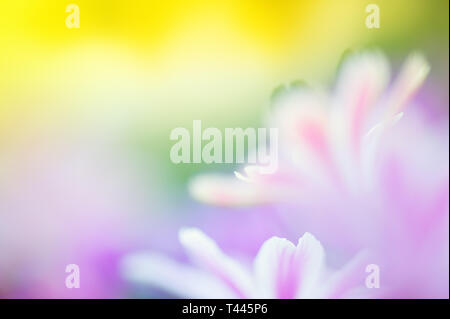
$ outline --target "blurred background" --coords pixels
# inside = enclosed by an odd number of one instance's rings
[[[270,102],[271,93],[277,86],[299,80],[315,85],[332,84],[341,58],[346,51],[377,47],[387,54],[395,70],[410,51],[422,51],[431,64],[431,72],[424,89],[433,102],[429,109],[434,115],[448,120],[449,2],[419,0],[375,1],[349,0],[272,1],[204,0],[178,1],[103,1],[17,0],[2,3],[0,10],[0,297],[120,298],[141,295],[120,278],[116,265],[122,254],[136,249],[157,248],[177,254],[176,231],[178,225],[197,222],[202,225],[226,223],[226,216],[243,213],[238,209],[217,209],[218,220],[211,221],[211,208],[197,203],[190,197],[186,186],[190,178],[201,172],[234,171],[231,165],[173,164],[169,158],[169,132],[176,127],[191,128],[193,119],[201,119],[205,127],[259,127]],[[80,264],[82,289],[67,289],[64,284],[66,264]],[[373,2],[380,7],[380,29],[369,29],[365,27],[366,5]],[[66,6],[70,3],[78,4],[80,11],[80,29],[66,28]],[[243,248],[253,252],[271,230],[260,227],[261,236],[255,236],[255,244]],[[246,218],[251,222],[256,218],[250,210]]]

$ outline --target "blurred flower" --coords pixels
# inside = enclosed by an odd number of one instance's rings
[[[324,92],[303,86],[288,91],[276,98],[273,112],[269,116],[269,125],[280,129],[280,142],[281,166],[277,174],[261,175],[256,166],[244,167],[245,175],[235,172],[238,179],[216,175],[199,176],[190,183],[190,191],[195,198],[204,202],[223,205],[232,205],[253,204],[284,201],[298,201],[310,191],[325,190],[336,190],[348,193],[357,193],[368,188],[373,181],[373,159],[380,137],[403,116],[402,111],[422,83],[429,71],[429,65],[420,54],[412,54],[406,62],[396,81],[387,94],[383,94],[388,83],[390,71],[387,61],[380,52],[365,52],[348,57],[343,63],[337,82],[336,92],[329,96]]]
[[[310,233],[306,233],[299,239],[297,247],[287,239],[272,237],[263,244],[254,260],[252,268],[241,262],[224,254],[214,241],[198,229],[190,228],[180,230],[179,237],[181,243],[194,263],[197,267],[187,266],[160,255],[151,253],[136,253],[125,258],[123,267],[125,276],[131,280],[160,287],[174,294],[187,298],[333,298],[353,296],[363,296],[358,290],[363,283],[361,267],[364,254],[360,255],[340,271],[334,272],[327,271],[325,267],[325,254],[322,245]]]
[[[389,84],[389,66],[384,56],[378,52],[366,52],[350,56],[343,62],[335,90],[330,96],[320,90],[302,86],[275,97],[275,105],[269,117],[269,125],[279,128],[280,163],[278,173],[263,176],[252,166],[243,168],[245,173],[235,172],[236,177],[209,175],[197,176],[189,186],[193,196],[203,202],[227,206],[256,204],[261,205],[272,204],[293,235],[309,231],[315,234],[332,250],[332,262],[338,264],[361,249],[369,249],[382,270],[383,296],[403,298],[416,297],[448,297],[448,205],[449,201],[448,142],[448,119],[443,123],[427,123],[420,108],[413,104],[413,98],[429,71],[429,65],[420,54],[415,53],[408,58],[394,83]]]

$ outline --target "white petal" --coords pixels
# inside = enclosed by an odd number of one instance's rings
[[[359,171],[354,169],[359,165],[359,156],[363,136],[371,124],[371,118],[376,108],[375,108],[389,80],[390,74],[390,68],[387,60],[383,54],[377,51],[370,51],[351,55],[343,63],[337,79],[336,88],[332,106],[330,110],[330,134],[338,168],[343,182],[351,193],[359,191]]]
[[[325,253],[321,244],[314,236],[309,233],[305,233],[302,238],[299,239],[297,246],[297,250],[296,254],[302,266],[301,272],[304,279],[301,283],[300,290],[297,297],[304,298],[313,297],[309,295],[315,291],[323,273],[325,262]]]
[[[180,230],[179,235],[180,241],[195,264],[211,274],[227,285],[233,292],[241,298],[249,297],[250,295],[252,284],[251,278],[248,270],[236,261],[224,254],[213,240],[201,231],[194,228],[186,228]]]
[[[163,290],[174,295],[184,298],[236,298],[237,296],[225,285],[212,275],[172,260],[162,255],[151,253],[135,253],[124,258],[121,269],[125,278],[134,282],[149,285]]]
[[[388,107],[388,112],[387,117],[389,118],[398,113],[404,108],[423,83],[427,76],[430,70],[430,66],[424,56],[419,53],[412,53],[405,62],[399,75],[395,82],[387,103]]]
[[[281,158],[286,158],[291,161],[299,171],[299,174],[318,183],[329,183],[330,177],[334,180],[333,154],[329,144],[328,115],[326,107],[327,101],[327,97],[322,92],[313,90],[306,88],[294,92],[279,103],[274,110],[271,119],[272,121],[270,126],[279,128],[279,149]]]
[[[261,248],[254,262],[254,273],[257,290],[254,294],[258,298],[296,298],[309,297],[318,284],[319,279],[322,273],[324,261],[324,252],[320,243],[310,233],[305,233],[296,246],[286,239],[273,237],[265,242]]]
[[[372,106],[376,99],[382,92],[388,83],[390,76],[390,69],[388,61],[382,53],[377,51],[371,51],[354,54],[347,58],[342,65],[337,81],[336,93],[335,97],[337,103],[336,107],[340,107],[341,111],[346,110],[352,114],[357,110],[358,106],[365,108]]]
[[[395,116],[376,125],[364,136],[362,145],[361,158],[361,163],[365,186],[370,188],[375,182],[376,177],[376,172],[375,165],[377,158],[377,152],[379,148],[379,143],[383,135],[403,117],[403,113],[400,113]]]

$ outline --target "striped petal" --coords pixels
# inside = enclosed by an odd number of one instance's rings
[[[306,298],[311,297],[318,284],[323,269],[324,261],[324,251],[321,244],[310,233],[305,233],[299,240],[297,247],[288,240],[283,238],[273,237],[265,242],[261,248],[254,262],[254,272],[257,289],[255,292],[255,298]]]

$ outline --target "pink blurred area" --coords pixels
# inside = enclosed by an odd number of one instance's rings
[[[118,147],[112,147],[91,137],[70,134],[66,131],[48,132],[41,130],[23,137],[20,142],[12,143],[8,149],[3,149],[0,211],[2,221],[0,235],[2,246],[0,259],[2,295],[6,297],[56,298],[97,297],[118,297],[123,295],[118,285],[121,281],[116,269],[118,258],[129,249],[136,248],[141,240],[135,226],[143,212],[149,214],[159,206],[151,198],[147,181],[140,177],[131,159],[123,156]],[[81,289],[66,289],[65,284],[65,268],[68,263],[80,265],[82,282]]]

